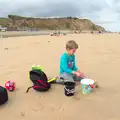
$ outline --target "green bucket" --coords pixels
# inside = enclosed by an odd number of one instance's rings
[[[81,81],[82,91],[83,94],[88,94],[92,92],[94,87],[93,88],[94,82],[94,80],[85,78],[86,79],[82,79]]]

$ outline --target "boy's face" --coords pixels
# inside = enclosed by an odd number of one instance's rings
[[[69,55],[73,55],[76,51],[78,49],[71,49],[67,50]]]

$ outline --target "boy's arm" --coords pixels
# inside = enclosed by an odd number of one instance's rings
[[[67,73],[72,74],[74,74],[75,71],[68,68],[67,58],[64,56],[63,58],[62,56],[61,62],[61,66],[63,70]]]
[[[78,67],[76,65],[76,60],[74,55],[74,62],[73,69],[74,71],[78,71]]]

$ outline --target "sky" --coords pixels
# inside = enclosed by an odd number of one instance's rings
[[[43,16],[50,17],[66,17],[70,16],[84,18],[89,19],[96,24],[99,25],[103,26],[106,30],[113,31],[117,32],[120,31],[120,0],[59,0],[61,1],[57,0],[0,0],[0,17],[7,17],[9,13],[10,14],[33,17],[45,17]]]

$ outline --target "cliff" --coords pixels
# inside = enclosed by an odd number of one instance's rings
[[[10,30],[27,30],[31,29],[40,30],[46,29],[53,30],[57,30],[61,29],[66,30],[64,29],[73,30],[80,30],[80,31],[84,30],[97,31],[104,31],[106,30],[102,27],[94,24],[94,23],[87,19],[81,19],[73,17],[56,18],[38,18],[24,17],[13,15],[8,15],[8,18],[0,18],[0,25],[4,26],[2,27],[7,27],[9,31]]]

